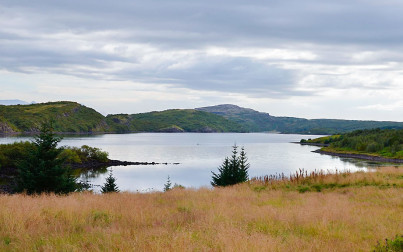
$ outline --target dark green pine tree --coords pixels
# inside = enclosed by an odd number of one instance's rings
[[[52,122],[41,124],[40,133],[35,138],[33,142],[34,147],[28,153],[26,158],[18,163],[18,174],[16,192],[25,192],[29,194],[51,193],[52,192],[59,194],[66,194],[76,190],[76,179],[72,175],[70,169],[63,167],[64,159],[60,158],[61,149],[57,148],[57,146],[61,139],[53,133]]]
[[[245,151],[243,146],[241,149],[241,150],[239,158],[239,167],[238,172],[239,170],[238,176],[239,180],[240,180],[244,182],[248,180],[249,178],[248,176],[248,172],[250,165],[248,162],[248,159]]]
[[[119,192],[118,186],[116,184],[116,178],[114,177],[113,176],[112,170],[111,169],[109,175],[106,179],[106,181],[102,187],[101,185],[101,192],[104,193],[108,193]]]
[[[240,156],[236,155],[239,153],[237,150],[238,146],[234,145],[233,148],[232,155],[230,158],[226,157],[222,165],[218,168],[218,172],[217,174],[213,172],[212,180],[211,184],[214,186],[226,186],[244,182],[248,180],[248,170],[250,165],[247,163],[247,159],[246,154],[243,147],[241,151]]]

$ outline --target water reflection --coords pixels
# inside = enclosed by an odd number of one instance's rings
[[[187,133],[143,133],[139,134],[118,134],[83,136],[66,136],[60,144],[79,147],[85,144],[108,152],[111,159],[128,161],[170,163],[166,165],[151,165],[125,166],[111,167],[117,184],[122,191],[139,191],[162,190],[169,174],[172,184],[178,183],[186,187],[195,187],[210,186],[211,176],[211,171],[216,171],[226,156],[231,155],[233,143],[245,147],[251,167],[249,173],[251,177],[280,173],[287,175],[299,169],[303,169],[309,172],[314,170],[335,171],[349,170],[353,172],[359,170],[365,171],[369,168],[379,166],[379,164],[368,161],[337,157],[311,153],[319,147],[298,145],[290,142],[297,142],[303,138],[314,138],[318,136],[289,135],[262,133],[249,133],[241,134],[237,133],[211,134]],[[103,185],[107,176],[107,168],[99,170],[84,170],[79,179],[87,180],[96,185]],[[8,138],[0,138],[0,143],[8,143],[16,141],[33,139],[20,137]],[[179,165],[172,165],[178,161]]]

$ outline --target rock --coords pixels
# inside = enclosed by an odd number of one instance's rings
[[[0,122],[0,134],[11,134],[16,133],[6,122]]]

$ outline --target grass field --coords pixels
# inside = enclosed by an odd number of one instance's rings
[[[282,180],[266,178],[227,188],[176,189],[167,192],[139,193],[119,193],[104,195],[88,193],[75,193],[68,196],[44,195],[37,196],[15,195],[0,195],[0,251],[370,251],[380,241],[403,234],[403,168],[387,167],[374,172],[342,173],[331,175],[316,173]]]

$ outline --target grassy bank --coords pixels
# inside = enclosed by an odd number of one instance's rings
[[[379,162],[383,159],[387,159],[400,161],[403,160],[403,129],[398,130],[396,129],[381,129],[364,130],[359,130],[344,134],[339,135],[335,135],[306,140],[302,139],[299,143],[304,144],[308,144],[320,146],[326,146],[320,151],[336,154],[343,154],[362,155],[364,159],[379,157]]]
[[[232,187],[211,189],[177,189],[162,193],[158,192],[145,194],[129,193],[98,195],[87,193],[75,193],[68,196],[43,195],[34,197],[21,195],[0,195],[0,251],[119,251],[176,251],[180,250],[195,251],[370,251],[380,241],[400,235],[403,230],[403,168],[388,167],[371,173],[340,173],[336,175],[328,175],[319,173],[294,176],[292,180],[270,177],[263,178]],[[320,192],[315,191],[315,185],[322,185]],[[304,185],[310,189],[300,190]]]

